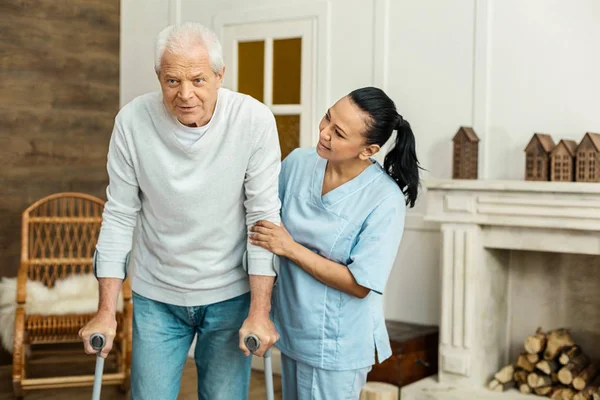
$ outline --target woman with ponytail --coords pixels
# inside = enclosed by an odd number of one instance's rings
[[[274,345],[282,352],[283,400],[304,399],[358,399],[372,365],[388,358],[391,353],[383,312],[382,295],[402,238],[406,208],[415,206],[419,184],[419,165],[416,154],[414,136],[409,123],[398,113],[393,101],[380,89],[369,87],[356,90],[336,102],[324,115],[319,125],[320,137],[316,149],[296,149],[283,161],[279,188],[282,210],[281,227],[262,220],[252,227],[249,237],[251,243],[265,248],[280,256],[280,271],[273,295],[272,316],[281,339]],[[383,167],[372,158],[390,138],[396,130],[395,145],[385,157]]]

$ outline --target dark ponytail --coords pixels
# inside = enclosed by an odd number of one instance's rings
[[[380,89],[372,87],[368,87],[355,90],[348,95],[351,101],[370,117],[366,122],[367,130],[364,134],[367,145],[375,144],[381,147],[388,141],[394,130],[397,134],[394,146],[384,158],[384,169],[395,181],[405,195],[407,205],[413,208],[417,198],[419,182],[419,162],[416,155],[416,149],[415,138],[410,125],[397,111],[394,102]]]
[[[409,123],[402,118],[399,114],[398,122],[395,129],[397,133],[394,146],[385,157],[384,162],[384,168],[388,173],[398,184],[405,194],[407,199],[407,204],[413,207],[417,197],[419,178],[419,163],[416,154],[416,149],[415,138]]]

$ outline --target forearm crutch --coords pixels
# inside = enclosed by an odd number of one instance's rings
[[[273,376],[272,372],[271,353],[271,349],[268,349],[263,356],[264,360],[264,369],[266,392],[266,400],[274,400]],[[251,334],[244,337],[244,342],[249,351],[253,353],[260,347],[260,341],[256,335]]]
[[[100,396],[104,363],[104,358],[99,355],[106,342],[104,335],[100,334],[93,334],[90,339],[90,344],[93,349],[98,351],[96,358],[96,363],[94,380],[92,396],[92,400],[100,400]]]

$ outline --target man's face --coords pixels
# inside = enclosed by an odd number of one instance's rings
[[[197,45],[184,55],[171,53],[167,50],[163,53],[160,72],[158,76],[162,91],[164,103],[170,112],[184,125],[194,127],[206,125],[212,117],[215,107],[225,68],[217,74],[211,68],[208,54],[204,47]]]

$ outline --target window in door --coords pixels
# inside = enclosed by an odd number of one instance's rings
[[[275,116],[283,159],[295,148],[314,145],[311,126],[313,87],[310,80],[313,74],[312,39],[312,22],[308,20],[295,21],[262,23],[228,26],[224,30],[223,48],[225,60],[228,70],[226,75],[225,86],[253,97],[267,105]],[[227,82],[227,75],[231,81]]]

